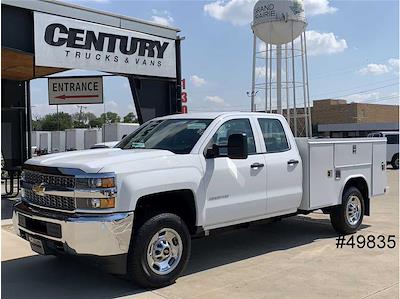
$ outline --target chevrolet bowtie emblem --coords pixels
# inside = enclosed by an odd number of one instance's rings
[[[45,195],[44,190],[45,192],[45,184],[43,183],[36,185],[33,186],[32,191],[36,194],[40,196],[44,196]]]

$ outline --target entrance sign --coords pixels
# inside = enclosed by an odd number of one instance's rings
[[[35,65],[41,66],[91,70],[162,77],[176,78],[176,53],[174,40],[118,28],[38,12],[34,12],[35,61]]]
[[[97,76],[95,77],[68,77],[48,78],[48,85],[49,105],[81,104],[103,104],[103,81],[101,76]]]

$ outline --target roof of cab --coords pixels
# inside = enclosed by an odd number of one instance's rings
[[[199,112],[183,114],[174,114],[156,118],[157,119],[174,119],[178,118],[185,119],[215,119],[222,116],[254,116],[252,115],[259,116],[264,116],[279,117],[282,115],[276,114],[265,113],[259,112],[242,112],[234,111],[232,112]]]

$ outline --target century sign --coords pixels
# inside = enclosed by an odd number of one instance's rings
[[[99,104],[103,103],[103,84],[102,77],[95,76],[97,77],[61,77],[53,78],[55,77],[48,78],[48,86],[49,104],[52,105],[79,104]]]
[[[173,40],[133,31],[52,15],[34,12],[35,48],[35,65],[40,66],[105,71],[110,72],[176,78],[175,40]]]

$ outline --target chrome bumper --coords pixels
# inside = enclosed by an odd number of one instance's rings
[[[13,224],[17,234],[22,237],[28,235],[49,241],[53,241],[58,244],[62,244],[65,253],[76,254],[84,254],[100,256],[108,256],[112,255],[127,254],[132,233],[133,219],[133,212],[90,215],[92,214],[73,215],[63,214],[40,210],[25,203],[21,202],[15,205],[13,213]]]

